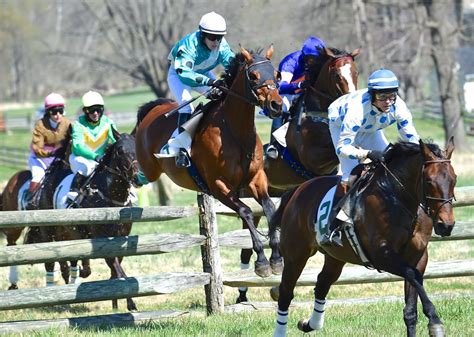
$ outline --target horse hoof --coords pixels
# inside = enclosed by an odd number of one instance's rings
[[[236,304],[238,304],[244,302],[248,302],[248,298],[244,295],[240,294],[238,298],[236,300]]]
[[[263,278],[269,277],[272,273],[270,266],[267,262],[267,264],[259,264],[255,263],[255,274]]]
[[[279,287],[277,286],[275,286],[270,289],[270,294],[271,298],[275,301],[278,301],[279,299]]]
[[[19,287],[15,284],[11,284],[9,288],[7,289],[10,290],[17,290],[18,288]]]
[[[303,332],[308,333],[315,330],[310,327],[308,320],[300,320],[297,326],[299,330]]]
[[[91,270],[90,268],[84,269],[81,268],[79,272],[79,276],[82,278],[86,278],[91,275]]]
[[[283,261],[281,258],[277,261],[271,261],[270,264],[271,269],[273,274],[276,275],[281,275],[283,271],[284,263],[283,265]]]
[[[443,337],[445,336],[445,332],[444,327],[442,324],[434,324],[428,326],[429,330],[429,336],[432,337]]]

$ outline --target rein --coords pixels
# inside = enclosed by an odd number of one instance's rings
[[[434,222],[437,215],[442,207],[447,203],[452,204],[456,197],[454,196],[447,198],[440,198],[427,195],[424,192],[424,184],[422,180],[422,193],[424,201],[418,205],[423,209],[423,210]],[[385,171],[389,173],[391,177],[395,180],[405,193],[407,195],[408,195],[413,202],[418,203],[418,201],[414,198],[412,194],[408,192],[408,191],[402,182],[398,178],[387,166],[383,161],[379,163],[384,167]],[[430,216],[430,208],[427,204],[427,200],[442,201],[441,205],[436,209],[433,216]],[[421,174],[423,181],[423,172],[426,165],[437,163],[441,163],[445,162],[449,163],[452,162],[448,159],[438,159],[436,160],[425,161],[421,167]],[[416,220],[417,216],[412,214],[413,220],[414,221]],[[407,210],[407,212],[412,213]]]

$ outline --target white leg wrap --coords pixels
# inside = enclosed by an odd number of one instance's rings
[[[9,275],[9,280],[11,284],[17,284],[19,279],[18,274],[17,266],[10,266]]]
[[[53,271],[51,272],[46,272],[46,285],[47,287],[56,285],[55,284],[55,272]]]
[[[241,270],[246,270],[250,269],[250,264],[245,264],[241,263],[240,266]],[[238,287],[239,291],[247,291],[248,289],[248,287]]]
[[[78,266],[72,267],[74,266],[70,266],[70,283],[73,284],[78,284],[80,280],[79,275],[79,268]]]
[[[309,321],[309,324],[311,328],[317,330],[322,329],[322,328],[324,324],[324,309],[326,301],[327,300],[323,300],[315,299],[313,312]]]
[[[273,337],[282,337],[286,336],[287,325],[288,319],[288,311],[280,311],[278,308],[277,312],[276,323]]]

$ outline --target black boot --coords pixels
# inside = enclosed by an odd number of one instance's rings
[[[81,173],[76,173],[71,183],[71,186],[69,191],[67,201],[68,205],[68,209],[70,207],[75,207],[77,206],[79,197],[83,189],[87,179],[87,177],[80,174]],[[74,203],[77,205],[72,205]]]
[[[332,245],[334,246],[343,247],[342,238],[342,225],[341,221],[336,218],[338,212],[340,211],[342,198],[346,195],[347,186],[345,186],[341,183],[339,183],[336,190],[335,197],[333,203],[333,208],[329,216],[328,223],[329,228],[327,233],[322,236],[320,243],[323,246],[328,246]]]
[[[37,205],[35,201],[35,192],[32,192],[28,190],[26,190],[24,195],[25,205],[25,209],[28,210],[33,210],[37,209]]]
[[[272,159],[277,159],[279,155],[279,151],[278,149],[279,147],[275,138],[273,135],[273,132],[282,126],[284,122],[282,117],[278,117],[280,118],[275,118],[272,122],[272,124],[270,134],[270,142],[266,148],[265,152],[266,156]]]
[[[184,148],[180,148],[177,156],[175,159],[175,163],[177,167],[181,168],[185,168],[190,166],[190,160],[187,152]],[[184,131],[183,124],[188,121],[191,115],[192,114],[186,113],[179,113],[178,118],[178,132],[181,133]]]

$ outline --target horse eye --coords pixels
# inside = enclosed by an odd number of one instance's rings
[[[257,81],[258,79],[258,75],[254,72],[250,72],[249,75],[249,79],[253,81]]]

